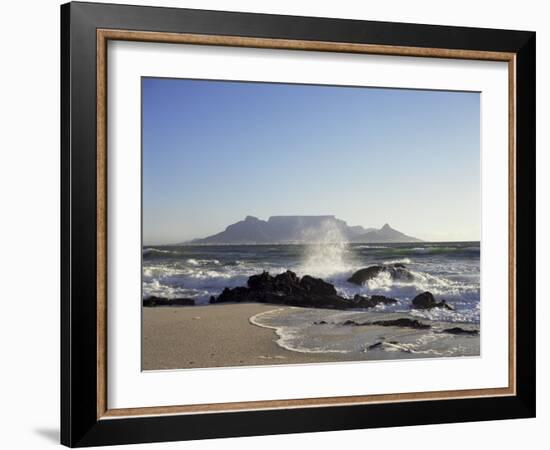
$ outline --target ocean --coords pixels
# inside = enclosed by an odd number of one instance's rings
[[[480,324],[480,242],[458,242],[436,243],[422,242],[416,243],[382,244],[351,244],[345,243],[300,245],[210,245],[144,246],[143,251],[143,297],[155,296],[170,298],[185,297],[194,299],[196,304],[207,304],[210,297],[218,295],[226,287],[245,286],[249,276],[267,271],[274,275],[290,269],[300,276],[309,275],[323,279],[333,284],[340,295],[351,298],[356,294],[365,295],[380,294],[397,299],[398,303],[391,305],[380,305],[375,308],[376,312],[393,313],[406,313],[416,317],[442,322]],[[346,281],[356,270],[381,263],[403,263],[415,277],[410,281],[393,281],[384,272],[361,287]],[[414,296],[428,290],[438,299],[444,299],[454,307],[453,311],[442,308],[435,308],[431,310],[410,310],[410,303]]]

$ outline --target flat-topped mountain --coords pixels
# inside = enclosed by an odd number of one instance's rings
[[[365,228],[361,226],[349,226],[346,222],[331,215],[324,215],[320,216],[272,216],[266,221],[249,215],[243,220],[228,226],[224,231],[204,238],[191,241],[192,244],[271,244],[340,242],[344,241],[358,243],[369,243],[416,242],[420,240],[395,230],[386,223],[381,229],[371,228]]]

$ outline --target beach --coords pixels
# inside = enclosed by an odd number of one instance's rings
[[[143,253],[143,369],[148,370],[313,363],[326,362],[474,356],[480,355],[479,242],[458,243],[347,244],[303,245],[222,245],[145,247]],[[426,292],[433,294],[433,306],[414,308],[412,303],[416,296]],[[278,298],[281,289],[286,292],[302,292],[303,297]],[[246,292],[252,276],[260,291]],[[365,267],[368,273],[367,279],[357,281],[352,277],[365,272]],[[273,284],[279,287],[270,293],[261,290]],[[312,289],[317,289],[318,296],[311,296]],[[400,326],[391,324],[400,319]]]
[[[279,364],[289,364],[351,360],[342,354],[328,354],[324,355],[293,352],[276,345],[277,336],[273,330],[250,324],[249,318],[259,313],[277,309],[273,305],[251,304],[230,304],[188,307],[143,308],[143,317],[142,370],[149,370],[210,367],[247,366]]]
[[[430,324],[430,330],[399,326],[364,325],[365,320],[387,321],[402,318],[416,319],[406,314],[352,311],[333,311],[324,309],[285,307],[252,303],[198,306],[143,308],[143,327],[142,370],[157,370],[290,364],[328,363],[332,362],[443,357],[448,348],[461,349],[455,356],[479,356],[479,336],[457,335],[442,332],[448,326],[436,321],[422,320],[422,324]],[[289,320],[295,320],[301,325],[308,323],[305,335],[297,334]],[[319,337],[324,337],[322,351],[311,344],[319,341]],[[459,324],[464,330],[477,330],[476,326],[469,324]]]

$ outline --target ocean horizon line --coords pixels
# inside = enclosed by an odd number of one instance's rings
[[[449,244],[480,243],[482,240],[448,240],[438,241],[434,240],[432,241],[419,241],[397,242],[363,242],[341,241],[336,241],[332,242],[322,241],[314,242],[316,241],[307,242],[303,241],[289,242],[275,242],[269,243],[265,242],[257,243],[253,242],[233,243],[204,243],[184,242],[157,244],[142,243],[142,247],[176,247],[180,246],[199,247],[217,247],[240,246],[275,246],[277,245],[284,246],[324,245],[339,245],[343,244],[358,245],[397,245],[395,246],[415,244],[421,245],[430,244]]]

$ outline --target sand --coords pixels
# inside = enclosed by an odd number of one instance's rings
[[[149,370],[212,367],[245,366],[343,361],[357,359],[343,354],[316,354],[300,353],[284,349],[276,344],[277,336],[274,330],[259,327],[250,323],[249,318],[258,313],[281,307],[277,306],[249,303],[182,307],[167,307],[143,308],[143,325],[142,370]]]
[[[250,303],[180,307],[163,307],[143,308],[142,370],[155,370],[294,364],[326,363],[335,362],[371,360],[387,360],[438,357],[450,349],[459,353],[452,356],[479,356],[480,337],[458,336],[445,333],[433,335],[432,331],[452,327],[449,323],[433,322],[423,319],[422,323],[430,323],[433,329],[427,330],[393,326],[385,327],[371,324],[367,326],[342,326],[340,322],[349,319],[371,322],[375,320],[392,320],[405,317],[415,319],[407,313],[394,313],[349,311],[334,324],[319,324],[308,331],[315,347],[320,344],[316,332],[323,336],[332,329],[333,344],[339,345],[345,341],[344,348],[353,348],[353,342],[349,343],[350,338],[360,343],[361,350],[344,353],[310,353],[297,351],[292,337],[286,337],[284,346],[276,344],[279,337],[276,332],[277,326],[272,324],[271,316],[276,322],[286,315],[302,315],[305,322],[315,323],[317,314],[328,312],[323,310]],[[250,322],[250,317],[268,311],[274,311],[255,318],[256,325]],[[305,345],[298,335],[298,347]],[[472,325],[458,324],[466,329],[471,329]],[[411,344],[416,351],[409,350]]]

